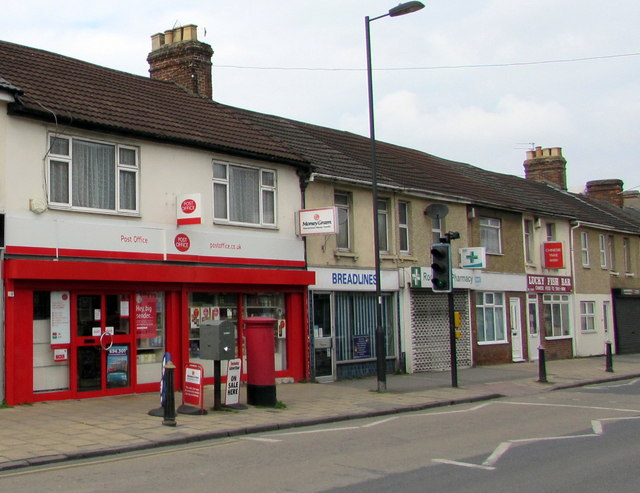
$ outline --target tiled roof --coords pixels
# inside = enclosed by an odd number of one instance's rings
[[[566,218],[605,226],[611,228],[640,233],[640,221],[616,207],[584,196],[570,193],[546,184],[510,175],[492,172],[463,163],[447,160],[422,152],[378,141],[376,147],[377,180],[381,187],[391,187],[409,192],[447,198],[471,204]],[[272,134],[276,138],[286,141],[291,148],[311,162],[316,173],[330,177],[358,181],[365,184],[371,182],[371,147],[369,138],[354,134],[265,114],[236,109],[248,121]]]
[[[254,127],[241,123],[230,108],[210,100],[191,95],[173,83],[161,81],[117,71],[45,51],[0,41],[0,76],[11,86],[20,88],[23,92],[18,104],[12,105],[12,112],[32,114],[51,119],[55,113],[56,121],[110,131],[125,132],[147,137],[229,152],[303,164],[305,160],[290,150],[284,142],[277,142]]]
[[[125,133],[301,166],[310,165],[318,175],[367,184],[371,182],[371,150],[369,138],[346,132],[228,106],[190,94],[172,83],[124,73],[44,51],[0,41],[0,88],[15,92],[21,104],[13,104],[11,111],[50,119],[55,113],[57,121],[108,131]],[[476,205],[565,218],[625,231],[640,233],[640,221],[636,215],[597,200],[560,190],[549,185],[509,175],[487,171],[468,164],[448,160],[415,150],[383,142],[377,142],[377,175],[380,186],[422,195]]]

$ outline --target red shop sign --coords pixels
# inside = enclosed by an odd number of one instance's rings
[[[552,269],[560,269],[564,268],[563,242],[543,242],[544,262],[545,268]]]

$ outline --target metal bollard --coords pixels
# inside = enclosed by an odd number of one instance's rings
[[[614,372],[613,368],[612,351],[612,346],[611,342],[606,342],[605,347],[606,345],[606,367],[605,371],[608,372]]]
[[[543,347],[538,347],[538,353],[539,357],[538,361],[539,377],[538,382],[543,383],[548,383],[546,372],[545,351]]]
[[[165,367],[165,379],[164,383],[165,393],[165,399],[163,405],[164,415],[162,424],[166,426],[176,426],[175,394],[174,393],[174,374],[175,366],[170,360]]]

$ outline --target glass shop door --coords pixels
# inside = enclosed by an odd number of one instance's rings
[[[75,324],[73,349],[75,365],[75,385],[77,393],[92,392],[109,394],[120,393],[113,389],[127,390],[132,386],[131,363],[134,359],[132,353],[133,344],[130,318],[131,294],[77,294],[75,298]]]

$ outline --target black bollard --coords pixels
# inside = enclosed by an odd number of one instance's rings
[[[174,393],[174,374],[175,366],[170,360],[165,367],[165,379],[164,383],[165,395],[165,399],[163,405],[164,415],[162,424],[166,426],[176,426],[175,394]]]
[[[539,357],[538,361],[539,373],[539,377],[538,382],[543,383],[548,383],[546,372],[545,351],[543,347],[539,347],[538,350]]]
[[[605,347],[606,345],[606,367],[605,371],[608,372],[614,372],[613,368],[612,353],[612,346],[611,342],[606,342]]]

